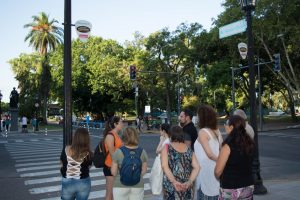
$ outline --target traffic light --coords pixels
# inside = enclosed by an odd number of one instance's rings
[[[133,65],[131,65],[130,68],[130,78],[131,80],[135,80],[136,78],[136,67]]]
[[[273,55],[274,59],[274,71],[279,72],[281,69],[281,63],[280,54],[278,53],[279,54],[275,54]]]

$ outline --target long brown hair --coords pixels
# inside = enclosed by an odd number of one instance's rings
[[[207,105],[201,105],[198,109],[198,125],[200,129],[203,128],[209,128],[213,130],[216,130],[217,128],[217,115],[215,111],[211,106]]]
[[[88,130],[84,128],[77,128],[73,137],[72,144],[70,148],[70,149],[72,153],[72,158],[76,160],[80,160],[87,156],[90,157],[92,156],[92,152],[90,148],[90,139]]]

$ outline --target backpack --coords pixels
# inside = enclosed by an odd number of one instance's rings
[[[103,140],[102,138],[96,147],[94,151],[93,163],[96,168],[102,168],[104,167],[107,154],[105,147],[104,141],[105,139],[104,137]],[[107,133],[112,135],[114,134],[111,133]]]
[[[120,171],[120,180],[123,185],[129,186],[133,186],[139,183],[141,178],[142,167],[142,163],[141,156],[143,149],[139,147],[136,149],[130,149],[124,146],[119,149],[123,152],[124,156],[121,166]]]

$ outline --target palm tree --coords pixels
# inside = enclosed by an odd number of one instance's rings
[[[32,46],[35,50],[39,52],[42,57],[42,61],[41,65],[42,67],[42,71],[40,75],[40,88],[39,95],[41,98],[43,107],[42,111],[44,123],[47,124],[47,118],[46,114],[47,110],[47,103],[49,95],[50,90],[51,78],[50,67],[47,61],[47,56],[48,52],[55,50],[58,45],[63,43],[63,36],[64,32],[62,28],[55,26],[55,23],[59,23],[56,19],[49,20],[49,16],[42,12],[37,16],[32,16],[33,22],[28,24],[24,25],[24,28],[30,28],[29,32],[25,38],[25,41],[29,40],[29,46]]]

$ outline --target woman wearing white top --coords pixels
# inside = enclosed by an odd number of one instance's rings
[[[217,200],[218,198],[220,185],[214,174],[214,170],[219,153],[220,147],[222,143],[222,137],[217,127],[217,118],[216,113],[212,107],[208,105],[201,105],[198,110],[199,128],[200,128],[197,139],[194,145],[194,148],[197,159],[201,164],[201,168],[200,172],[197,177],[196,182],[197,200]]]
[[[160,154],[162,150],[165,146],[165,145],[170,143],[170,125],[166,123],[162,124],[161,123],[160,132],[160,141],[157,147],[156,152],[158,154]]]

